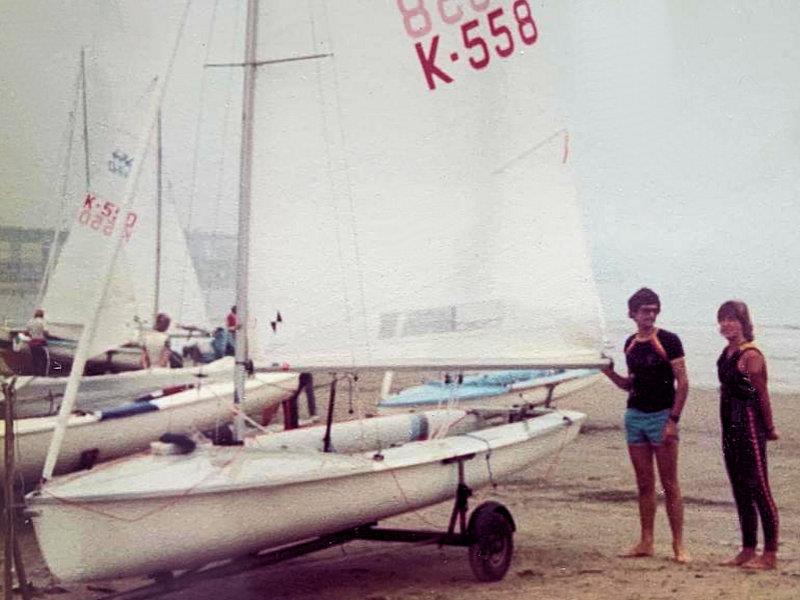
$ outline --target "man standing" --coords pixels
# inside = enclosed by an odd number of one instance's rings
[[[236,332],[238,328],[238,321],[236,304],[231,308],[229,313],[226,318],[227,340],[225,351],[225,355],[235,355],[235,348]]]
[[[41,309],[36,309],[33,316],[27,324],[27,334],[30,338],[29,345],[32,357],[33,375],[47,376],[49,372],[49,354],[47,346],[47,337],[46,324],[44,318],[44,311]]]
[[[170,317],[165,313],[158,313],[156,320],[154,330],[142,330],[140,336],[140,342],[143,348],[142,357],[143,368],[164,367],[169,367],[170,349],[168,330],[171,322]]]
[[[654,551],[654,525],[656,505],[654,457],[666,498],[666,507],[673,540],[674,559],[684,564],[690,560],[683,544],[683,502],[677,474],[678,452],[678,422],[688,394],[688,381],[682,344],[678,336],[666,330],[655,328],[655,322],[660,310],[660,300],[657,294],[648,288],[641,288],[628,299],[629,316],[636,323],[637,331],[626,340],[624,348],[628,370],[628,377],[617,374],[612,364],[602,372],[616,385],[629,392],[625,417],[625,426],[629,455],[636,475],[641,531],[640,541],[621,556],[630,558],[652,556]]]

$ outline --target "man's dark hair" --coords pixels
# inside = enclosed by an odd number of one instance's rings
[[[628,300],[628,304],[629,312],[631,316],[638,311],[639,308],[644,305],[650,305],[655,304],[660,308],[660,300],[658,295],[654,291],[647,287],[643,287],[635,292]]]

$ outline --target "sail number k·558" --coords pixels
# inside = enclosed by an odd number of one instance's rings
[[[515,0],[507,7],[491,8],[492,0],[396,0],[406,32],[413,41],[416,52],[428,89],[435,90],[438,83],[453,83],[455,65],[464,58],[474,70],[484,69],[489,65],[493,57],[506,58],[512,55],[517,44],[532,45],[538,40],[538,29],[528,0]],[[443,39],[451,39],[435,31],[437,26],[443,27],[443,32],[460,23],[460,40],[454,42],[459,46],[446,48],[440,45]]]

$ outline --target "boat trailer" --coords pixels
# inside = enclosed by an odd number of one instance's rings
[[[138,588],[102,597],[98,600],[143,600],[186,589],[205,581],[234,575],[272,565],[356,540],[395,542],[427,543],[441,546],[458,546],[468,548],[468,558],[473,573],[480,582],[500,581],[508,571],[513,553],[513,534],[516,527],[510,512],[503,504],[493,501],[485,501],[475,508],[467,519],[468,501],[473,492],[464,481],[464,462],[475,457],[474,453],[445,459],[444,464],[457,463],[459,479],[447,531],[381,528],[373,522],[307,541],[272,550],[252,553],[214,566],[207,566],[178,573],[166,572],[152,574],[153,583]]]

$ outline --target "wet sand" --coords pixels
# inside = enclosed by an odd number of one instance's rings
[[[489,584],[476,582],[469,567],[465,549],[388,543],[354,542],[277,565],[209,582],[163,597],[174,600],[251,599],[324,600],[460,600],[464,598],[505,600],[540,599],[711,599],[716,598],[794,600],[800,588],[800,512],[800,486],[796,482],[800,458],[800,420],[794,414],[800,395],[776,395],[773,399],[775,419],[783,439],[770,445],[770,476],[781,519],[780,564],[774,572],[752,573],[716,564],[736,553],[740,542],[738,524],[720,453],[716,392],[692,389],[682,421],[680,471],[685,503],[685,536],[693,562],[682,566],[671,560],[670,536],[662,501],[658,506],[655,557],[623,560],[616,555],[636,541],[638,522],[634,482],[621,427],[625,395],[603,380],[561,401],[558,406],[587,412],[589,422],[576,442],[494,490],[481,490],[471,501],[471,507],[486,499],[497,499],[510,509],[516,522],[515,555],[505,580]],[[46,595],[65,600],[92,599],[147,583],[145,579],[81,584],[59,584],[49,577],[29,528],[22,533],[23,553],[31,579]],[[452,506],[445,504],[382,522],[388,526],[429,529],[446,527]],[[380,379],[366,377],[359,384],[358,399],[375,398]],[[348,418],[348,392],[340,386],[338,417]],[[404,386],[418,382],[421,376],[407,373],[397,383]],[[324,390],[318,390],[318,402],[324,410]]]

